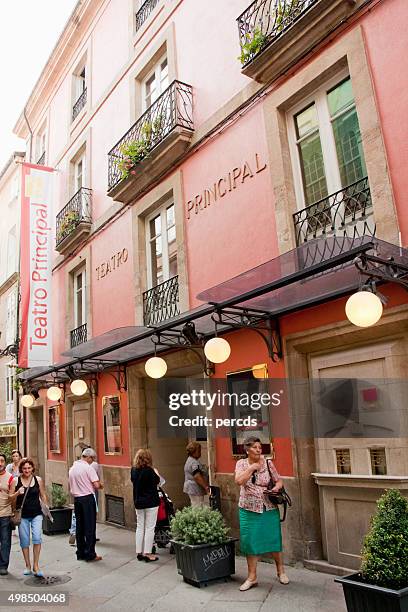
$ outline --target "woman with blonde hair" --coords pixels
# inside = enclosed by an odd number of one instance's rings
[[[186,450],[188,456],[184,466],[184,470],[185,478],[183,490],[189,497],[190,499],[191,506],[204,506],[204,496],[210,493],[210,488],[208,482],[208,478],[206,470],[204,466],[200,461],[201,453],[201,444],[195,441],[192,441],[187,445]]]
[[[160,478],[157,472],[153,467],[152,453],[147,449],[139,449],[134,458],[134,464],[131,470],[131,480],[133,484],[133,495],[136,512],[137,521],[136,536],[136,551],[138,560],[148,562],[157,561],[158,557],[152,553],[155,528],[159,503],[158,486],[160,482]]]

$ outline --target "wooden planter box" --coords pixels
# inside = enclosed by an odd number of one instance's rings
[[[223,543],[214,545],[209,544],[193,545],[182,544],[173,540],[171,541],[174,547],[176,558],[178,573],[182,575],[185,582],[194,586],[199,587],[203,585],[207,586],[209,582],[222,579],[228,579],[231,575],[235,573],[235,543],[236,539],[232,539]]]
[[[369,584],[364,582],[360,573],[356,573],[348,576],[336,578],[335,581],[342,584],[348,612],[408,612],[408,587],[400,590],[389,589]]]
[[[53,517],[54,521],[53,524],[47,517],[43,516],[43,532],[47,535],[51,535],[64,533],[68,533],[71,525],[72,515],[72,508],[64,507],[66,508],[61,508],[49,509]]]

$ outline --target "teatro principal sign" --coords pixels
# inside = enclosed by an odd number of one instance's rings
[[[186,206],[187,220],[190,220],[193,214],[197,215],[224,197],[228,197],[230,193],[237,189],[244,183],[253,179],[267,167],[267,163],[263,161],[258,153],[255,153],[253,159],[245,160],[241,166],[234,167],[223,176],[219,177],[201,192],[187,201]]]

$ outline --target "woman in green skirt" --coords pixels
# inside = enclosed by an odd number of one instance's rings
[[[257,563],[260,557],[265,554],[272,554],[276,565],[278,578],[281,584],[288,584],[289,580],[284,570],[282,550],[282,541],[279,510],[269,499],[266,493],[272,492],[276,493],[282,488],[283,483],[272,461],[268,459],[269,466],[275,485],[271,491],[266,490],[270,481],[270,476],[266,460],[263,456],[261,443],[259,438],[251,436],[244,441],[247,458],[239,460],[236,465],[235,476],[235,481],[240,487],[239,509],[240,531],[240,551],[247,556],[248,576],[240,588],[241,592],[257,586]]]

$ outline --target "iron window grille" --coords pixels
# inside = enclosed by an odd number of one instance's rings
[[[68,236],[72,233],[81,222],[86,222],[91,223],[91,208],[92,190],[87,188],[81,187],[62,210],[58,214],[56,218],[56,247]]]
[[[175,79],[170,85],[156,100],[109,152],[108,179],[108,190],[112,189],[124,178],[121,163],[127,158],[124,149],[133,143],[141,146],[144,152],[139,161],[146,157],[157,145],[161,143],[168,134],[177,127],[193,131],[192,102],[192,87]]]
[[[178,276],[174,276],[143,293],[143,306],[144,326],[151,326],[156,325],[161,322],[174,317],[180,314],[179,305],[179,287]]]
[[[244,66],[251,62],[263,49],[277,38],[285,33],[292,25],[296,21],[302,17],[313,6],[320,0],[256,0],[237,18],[241,49],[245,54]]]
[[[85,322],[84,324],[70,331],[70,347],[73,348],[77,346],[86,342],[87,340],[87,325]]]
[[[336,458],[337,474],[351,474],[351,466],[350,449],[336,449],[335,454],[336,452]]]
[[[371,470],[373,475],[387,475],[387,464],[386,457],[385,448],[374,448],[370,449]]]
[[[158,4],[160,0],[145,0],[140,8],[136,13],[135,18],[135,31],[137,32],[140,28],[145,22]]]
[[[297,246],[319,237],[333,236],[357,238],[367,235],[375,236],[375,225],[373,219],[372,202],[370,189],[367,176],[344,188],[293,214],[293,219]]]
[[[41,155],[37,162],[37,165],[45,165],[45,154],[46,156],[45,150]]]
[[[80,112],[84,107],[87,101],[87,88],[85,88],[73,106],[72,113],[72,120],[73,122]]]

